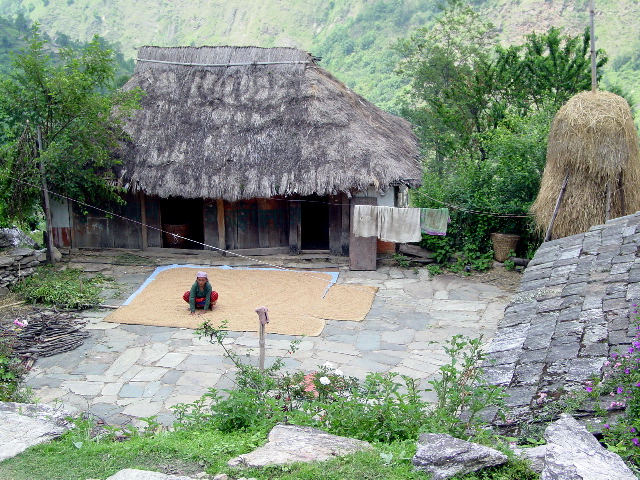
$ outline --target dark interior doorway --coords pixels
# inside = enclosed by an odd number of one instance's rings
[[[180,197],[170,197],[166,199],[161,199],[160,211],[163,232],[162,237],[162,246],[166,248],[203,249],[204,235],[204,220],[203,203],[202,199],[187,199]]]
[[[301,250],[329,250],[329,200],[327,196],[314,195],[301,198]]]

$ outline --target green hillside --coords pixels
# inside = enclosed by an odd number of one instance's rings
[[[134,58],[137,47],[150,44],[167,46],[190,45],[234,45],[291,46],[305,49],[323,58],[322,65],[355,90],[386,109],[392,109],[395,92],[401,87],[401,81],[392,74],[396,58],[390,47],[398,37],[407,37],[415,27],[427,25],[437,10],[438,0],[192,0],[21,0],[0,0],[0,15],[14,19],[19,13],[31,21],[37,21],[54,40],[63,35],[86,42],[96,33],[110,42],[119,44],[125,57]],[[475,0],[474,4],[500,29],[503,43],[519,42],[528,32],[546,30],[552,25],[564,28],[567,33],[577,34],[589,24],[589,1]],[[596,28],[598,47],[606,50],[611,58],[604,84],[616,83],[635,94],[640,82],[637,52],[639,44],[640,3],[634,0],[596,0]]]

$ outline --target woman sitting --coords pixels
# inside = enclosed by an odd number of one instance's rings
[[[212,286],[208,280],[207,272],[198,272],[196,275],[196,280],[193,284],[190,290],[184,293],[183,298],[189,304],[191,315],[196,314],[196,308],[201,308],[204,310],[198,312],[198,314],[202,314],[213,308],[216,304],[218,297],[218,293],[212,289]]]

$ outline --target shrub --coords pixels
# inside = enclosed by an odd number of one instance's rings
[[[21,328],[23,326],[16,320],[16,326],[0,332],[0,401],[25,402],[29,402],[31,395],[29,389],[25,389],[23,383],[24,377],[27,371],[22,362],[15,354],[13,349],[15,329]]]
[[[59,269],[51,265],[38,267],[35,273],[15,285],[13,289],[28,302],[39,303],[65,308],[87,308],[100,304],[101,285],[111,280],[99,274],[91,278],[86,277],[80,269],[67,268]]]
[[[364,440],[388,443],[416,438],[419,431],[437,431],[468,438],[480,423],[477,414],[487,406],[500,406],[505,393],[499,387],[488,385],[483,379],[480,363],[485,358],[481,348],[481,339],[469,339],[459,335],[453,337],[445,351],[450,355],[450,363],[439,368],[441,378],[429,382],[438,396],[437,405],[433,406],[424,400],[416,381],[410,377],[393,373],[369,373],[363,382],[347,376],[328,362],[309,374],[282,371],[284,361],[278,357],[271,367],[261,370],[254,366],[245,364],[225,344],[224,324],[218,329],[205,320],[196,333],[222,346],[226,355],[237,365],[236,388],[225,390],[226,398],[213,388],[195,403],[175,405],[174,409],[178,426],[207,425],[224,432],[243,430],[269,430],[277,421],[319,427],[333,434],[344,435]],[[293,344],[290,353],[297,349]]]

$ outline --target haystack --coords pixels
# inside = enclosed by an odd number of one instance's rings
[[[607,92],[583,92],[574,96],[559,110],[554,119],[549,134],[546,166],[544,171],[538,196],[531,209],[537,225],[544,233],[548,228],[560,193],[566,177],[566,184],[551,234],[551,238],[559,238],[587,231],[591,226],[604,223],[608,219],[640,211],[640,164],[638,136],[628,103],[623,97]]]

